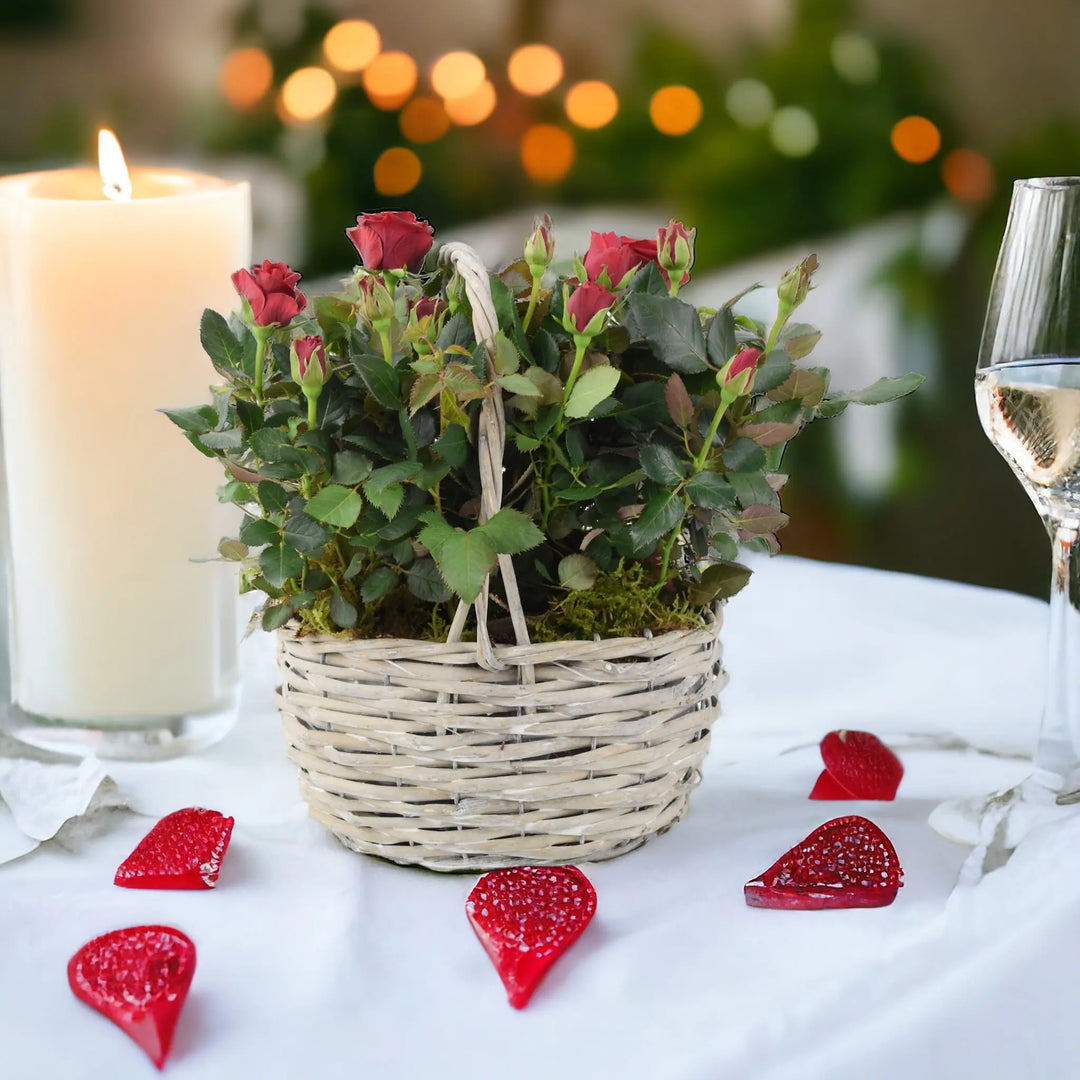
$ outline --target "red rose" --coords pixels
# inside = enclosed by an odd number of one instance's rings
[[[302,276],[283,263],[266,260],[261,265],[239,270],[232,275],[232,281],[239,294],[248,301],[255,325],[262,327],[288,324],[305,308],[306,300],[305,295],[295,287]]]
[[[623,236],[617,236],[614,232],[602,233],[592,232],[590,246],[582,261],[590,281],[598,281],[605,270],[612,287],[617,287],[628,273],[657,259],[657,240],[636,240]]]
[[[420,220],[410,211],[385,211],[358,215],[356,226],[345,231],[356,249],[365,268],[369,270],[407,269],[411,273],[417,273],[433,243],[434,230],[428,222]]]
[[[613,294],[602,285],[595,283],[587,283],[574,290],[567,300],[565,306],[565,315],[570,325],[566,327],[582,334],[586,333],[596,316],[611,307],[615,300]],[[599,324],[591,332],[599,332]]]

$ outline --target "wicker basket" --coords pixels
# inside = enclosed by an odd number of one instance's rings
[[[494,646],[487,631],[488,586],[475,601],[477,642],[459,641],[470,607],[460,605],[445,644],[397,639],[351,640],[278,631],[279,709],[309,811],[351,849],[401,863],[448,871],[603,860],[631,851],[679,820],[698,781],[724,681],[719,640],[720,609],[705,628],[637,638],[530,644],[510,557],[499,556],[500,570],[518,645]],[[501,505],[504,419],[499,395],[484,400],[478,437],[485,520]],[[490,344],[497,326],[485,269],[470,248],[452,243],[441,250],[463,276],[472,306],[477,339]]]

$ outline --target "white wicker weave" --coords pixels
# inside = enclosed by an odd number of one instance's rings
[[[393,639],[349,640],[328,636],[298,637],[287,628],[278,631],[279,709],[309,811],[352,850],[445,871],[603,860],[634,849],[680,820],[698,781],[726,675],[720,666],[720,609],[706,628],[636,638],[530,644],[510,557],[502,555],[500,570],[518,645],[494,646],[487,632],[487,585],[476,602],[477,643],[459,641],[470,608],[460,605],[446,643]],[[501,505],[504,423],[501,399],[496,393],[483,401],[479,439],[483,493],[481,518],[490,517]],[[490,343],[497,327],[485,268],[466,245],[450,244],[441,249],[466,280],[478,340]]]

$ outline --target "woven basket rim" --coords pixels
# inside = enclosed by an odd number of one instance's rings
[[[646,637],[644,632],[637,635],[586,640],[568,638],[542,642],[531,642],[527,645],[497,644],[492,646],[497,656],[507,653],[518,655],[524,650],[557,646],[597,646],[613,647],[624,643],[628,645],[650,640],[659,642],[679,636],[720,629],[721,620],[721,604],[703,613],[703,624],[696,627],[672,630]],[[348,647],[370,642],[377,643],[383,647],[446,646],[453,649],[472,642],[450,642],[424,639],[395,637],[349,637],[331,634],[297,634],[293,628],[299,622],[294,617],[276,629],[277,634],[288,639],[322,645],[332,641]]]

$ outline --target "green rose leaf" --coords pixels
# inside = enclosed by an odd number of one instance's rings
[[[714,367],[718,369],[734,356],[738,348],[734,316],[730,307],[726,306],[720,309],[708,324],[706,338],[708,357]]]
[[[672,373],[665,384],[664,395],[669,415],[680,429],[685,430],[692,424],[695,413],[695,408],[682,379],[677,373]]]
[[[597,564],[590,558],[581,554],[572,554],[563,558],[558,565],[558,575],[560,584],[565,588],[576,591],[588,589],[594,585],[598,572]]]
[[[685,492],[695,505],[708,509],[722,509],[733,508],[736,503],[736,493],[731,484],[723,478],[711,472],[701,472],[690,479],[685,486]]]
[[[684,505],[681,497],[674,492],[668,491],[654,496],[648,500],[643,511],[630,530],[631,538],[638,547],[648,547],[653,544],[661,537],[669,533],[683,517]]]
[[[798,360],[803,358],[811,352],[822,336],[820,331],[810,325],[801,323],[794,323],[786,326],[778,338],[780,345],[792,360]]]
[[[240,539],[246,544],[252,547],[257,547],[280,542],[280,532],[277,526],[265,519],[259,518],[246,517],[240,528]]]
[[[697,309],[690,304],[668,296],[658,296],[643,292],[634,292],[627,295],[627,308],[637,333],[653,350],[659,359],[670,368],[683,374],[688,374],[705,371],[709,368],[706,342]]]
[[[360,592],[361,599],[366,603],[372,603],[388,593],[398,584],[399,576],[396,571],[388,567],[379,567],[366,577],[361,585]]]
[[[850,403],[873,405],[894,401],[915,391],[922,383],[925,377],[918,373],[910,373],[898,378],[883,377],[861,390],[853,391],[827,398],[820,403],[819,412],[822,416],[838,415]]]
[[[395,412],[404,406],[400,396],[399,377],[398,371],[388,363],[384,358],[368,354],[360,354],[351,356],[352,363],[359,373],[366,387],[378,403]]]
[[[794,364],[788,355],[781,349],[773,349],[768,352],[755,371],[754,380],[754,393],[763,393],[773,390],[785,382],[794,371]]]
[[[218,421],[217,413],[214,407],[209,405],[195,407],[175,409],[165,409],[159,410],[184,431],[199,435],[212,431]]]
[[[611,395],[620,379],[620,371],[607,365],[590,368],[581,375],[575,384],[565,408],[564,412],[567,417],[578,419],[586,417],[594,408]]]
[[[265,606],[261,616],[261,627],[267,631],[272,631],[284,625],[293,614],[293,609],[288,602]]]
[[[496,565],[497,557],[495,549],[490,540],[477,528],[468,532],[456,528],[453,534],[442,543],[436,563],[447,585],[465,601],[471,603],[476,599],[487,576]]]
[[[753,572],[739,563],[724,563],[708,567],[702,574],[701,580],[692,584],[689,589],[689,597],[692,603],[703,606],[710,604],[717,600],[727,599],[739,592],[748,582]]]
[[[752,472],[764,468],[766,461],[766,457],[763,447],[750,438],[740,437],[722,453],[722,459],[726,468],[732,472]]]
[[[249,550],[247,544],[240,540],[232,539],[223,539],[218,545],[218,553],[224,560],[235,562],[241,561],[248,557]]]
[[[356,491],[338,484],[329,484],[321,490],[308,501],[305,508],[307,514],[316,519],[337,528],[350,528],[356,521],[363,507],[363,500]]]
[[[259,557],[259,564],[263,574],[268,583],[276,588],[283,588],[288,580],[297,576],[302,572],[304,564],[302,556],[293,548],[283,542],[278,545],[264,549]]]
[[[775,401],[798,401],[805,407],[815,407],[821,402],[827,387],[826,379],[815,371],[807,369],[794,369],[784,381],[774,388],[768,391],[768,397]],[[760,389],[760,385],[755,382],[755,390]]]
[[[410,593],[426,603],[442,603],[451,599],[454,595],[447,587],[433,559],[425,558],[416,561],[406,574],[406,581]]]
[[[200,321],[200,341],[205,351],[216,369],[227,378],[232,378],[244,371],[243,363],[244,355],[243,343],[233,334],[226,320],[218,312],[205,308]]]
[[[310,555],[319,556],[330,539],[329,532],[306,512],[295,512],[288,517],[283,528],[284,539],[298,551]]]
[[[751,504],[733,521],[742,532],[755,536],[772,533],[785,526],[789,519],[787,515],[771,506],[763,504]]]
[[[372,462],[367,456],[357,451],[349,450],[343,450],[335,454],[333,460],[333,478],[336,483],[346,486],[354,486],[368,477],[372,470]]]
[[[259,481],[256,490],[258,499],[265,512],[269,514],[275,514],[284,512],[287,506],[289,498],[288,494],[283,487],[271,481]]]
[[[243,445],[243,430],[239,428],[232,428],[224,431],[209,431],[198,436],[204,445],[215,450],[233,450],[240,449]]]
[[[337,627],[344,629],[349,629],[355,626],[358,618],[358,612],[355,606],[343,598],[339,592],[335,590],[331,596],[330,607],[330,614]]]
[[[436,454],[453,468],[460,468],[464,466],[468,457],[469,444],[468,437],[465,430],[460,425],[452,424],[445,431],[434,443],[433,448]]]
[[[527,515],[516,509],[504,507],[474,531],[480,532],[490,540],[496,552],[513,555],[528,551],[542,543],[545,538],[544,534]]]
[[[384,487],[372,484],[370,479],[364,482],[364,490],[368,501],[380,511],[389,521],[394,519],[398,512],[404,499],[404,487],[399,483],[391,483]]]
[[[542,392],[535,382],[524,374],[512,373],[497,377],[496,381],[503,389],[510,393],[526,397],[541,398]]]
[[[641,447],[639,458],[642,470],[649,479],[668,487],[675,487],[685,477],[686,465],[669,447],[653,443]]]

